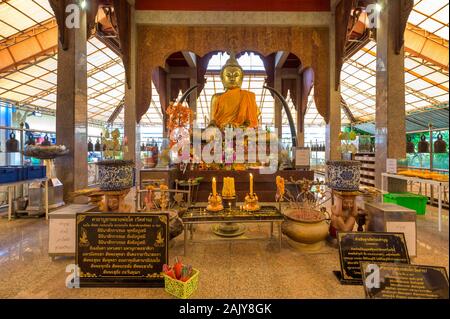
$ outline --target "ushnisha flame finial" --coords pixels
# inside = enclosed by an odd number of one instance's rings
[[[233,66],[234,67],[238,67],[242,70],[243,70],[239,63],[238,62],[236,58],[236,53],[233,51],[229,51],[231,52],[227,52],[230,56],[228,60],[227,60],[225,64],[222,68],[222,72],[225,68]]]

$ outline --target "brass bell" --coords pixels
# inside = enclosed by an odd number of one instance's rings
[[[41,146],[51,146],[51,141],[50,143],[49,138],[47,134],[44,136],[44,140],[41,144]]]
[[[421,140],[418,144],[418,153],[428,153],[430,152],[429,147],[429,143],[430,142],[426,141],[426,138],[424,134],[422,134],[421,139]]]
[[[29,133],[28,135],[28,139],[26,143],[26,145],[35,145],[35,141],[34,137],[32,133]]]
[[[437,141],[434,142],[434,153],[446,153],[447,144],[446,143],[443,139],[443,136],[440,132],[437,136]]]
[[[6,152],[19,152],[19,143],[17,139],[15,137],[15,133],[13,132],[11,132],[9,136],[11,137],[6,141]]]
[[[94,148],[96,152],[100,152],[101,150],[101,145],[99,141],[99,139],[97,139]]]
[[[94,146],[90,138],[88,141],[87,148],[88,152],[93,152],[94,150]]]
[[[409,153],[414,153],[415,151],[415,146],[413,142],[411,141],[411,137],[409,136],[407,137],[406,152]]]

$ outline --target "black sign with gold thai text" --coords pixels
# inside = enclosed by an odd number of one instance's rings
[[[403,233],[360,232],[339,232],[337,235],[338,239],[340,259],[341,269],[341,280],[346,281],[354,281],[354,283],[362,284],[362,276],[360,263],[366,261],[376,263],[388,262],[410,264],[405,238]]]
[[[168,241],[169,219],[168,214],[158,213],[153,214],[141,213],[115,213],[111,214],[99,213],[79,213],[76,218],[77,228],[76,262],[80,271],[80,286],[111,287],[115,286],[122,287],[164,287],[164,278],[162,274],[162,267],[168,260]]]
[[[363,262],[361,266],[365,291],[368,298],[381,299],[449,299],[449,287],[448,276],[445,268],[432,266],[400,264]]]

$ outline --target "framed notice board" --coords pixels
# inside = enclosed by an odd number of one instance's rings
[[[445,267],[441,267],[421,265],[415,265],[388,263],[382,263],[362,262],[361,267],[366,297],[372,299],[449,299],[449,284],[447,272]]]
[[[410,261],[405,238],[403,233],[367,232],[338,232],[337,236],[338,240],[341,272],[334,272],[342,284],[353,284],[362,285],[362,276],[360,263],[367,261],[378,263],[387,262],[409,264]]]
[[[309,169],[310,167],[310,161],[311,151],[309,147],[296,147],[295,150],[295,168],[305,169]]]
[[[164,287],[164,278],[162,272],[163,264],[168,262],[168,249],[169,215],[164,213],[80,213],[76,215],[76,262],[79,268],[80,282],[80,287]]]

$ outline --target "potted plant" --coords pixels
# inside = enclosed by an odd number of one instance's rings
[[[134,175],[134,162],[131,160],[124,160],[120,158],[121,153],[126,151],[127,145],[126,137],[124,138],[121,145],[119,140],[120,134],[119,130],[115,129],[110,133],[106,129],[102,135],[102,141],[104,152],[104,159],[96,163],[99,169],[99,186],[101,190],[116,191],[133,187]]]

